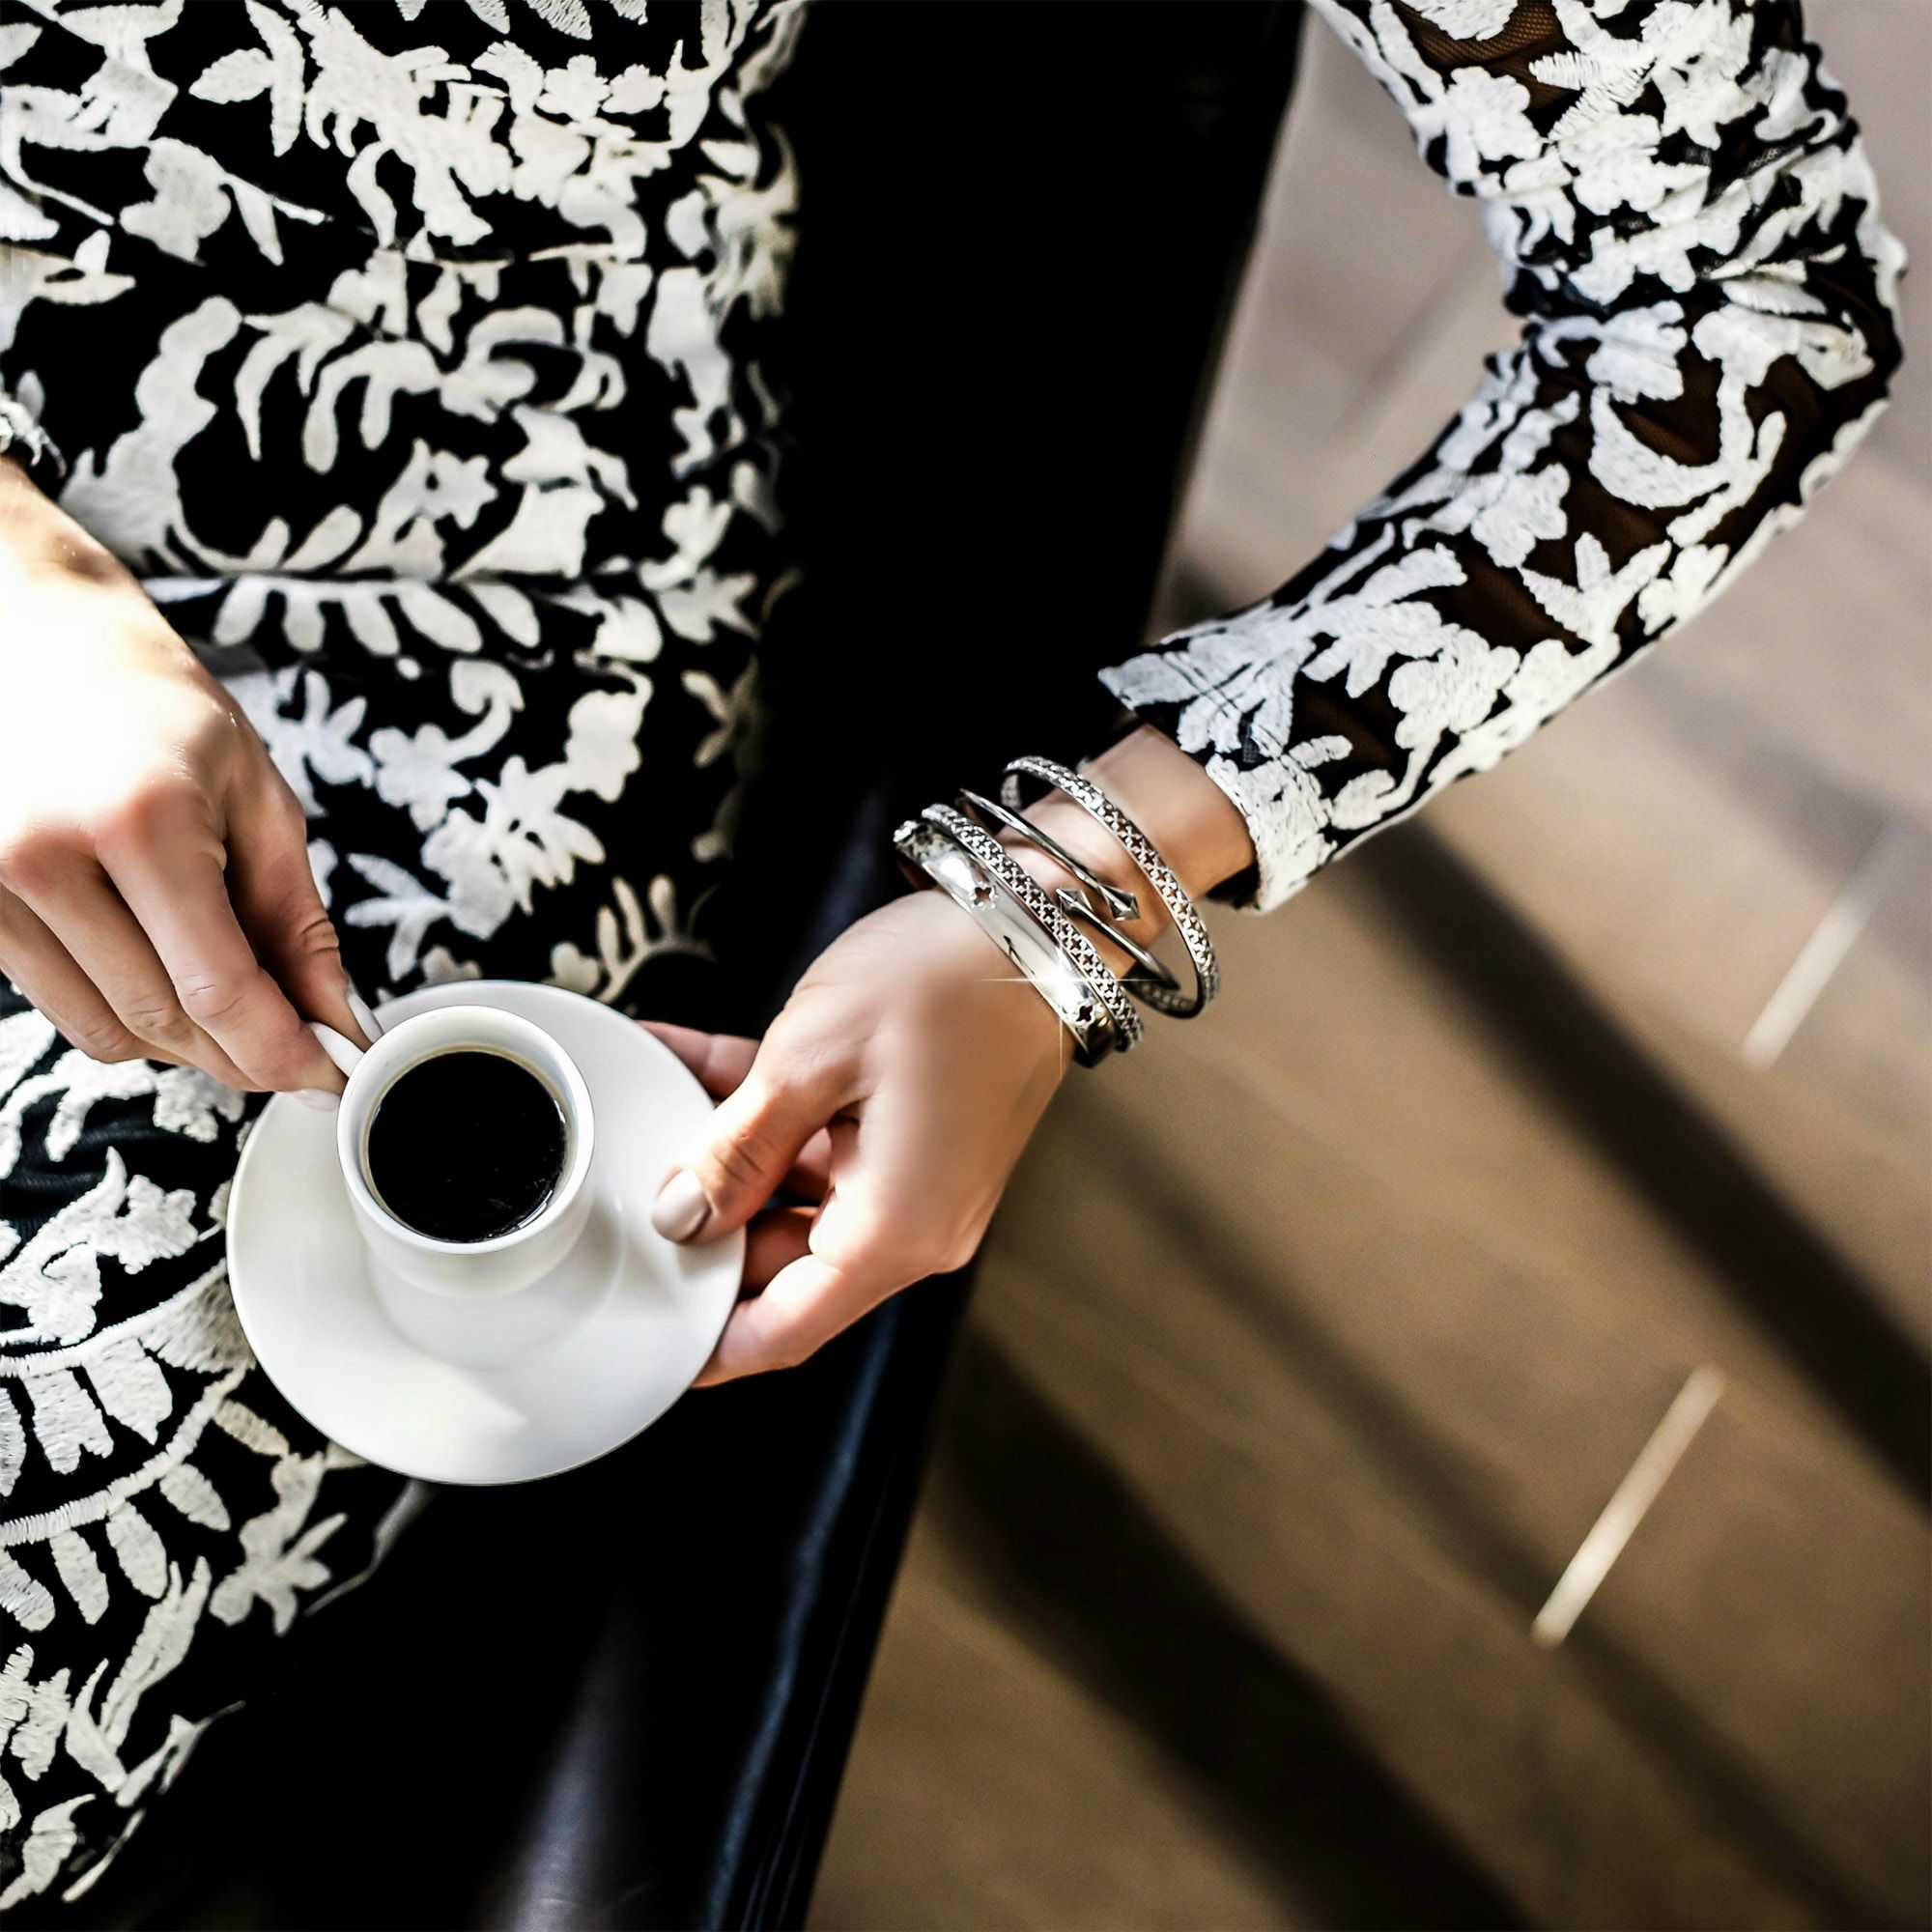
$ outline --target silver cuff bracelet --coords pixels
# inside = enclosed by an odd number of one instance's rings
[[[945,830],[923,818],[904,820],[894,832],[894,844],[914,884],[913,867],[936,884],[976,921],[1024,979],[1029,980],[1073,1037],[1076,1060],[1091,1066],[1120,1047],[1114,1015],[1036,915]]]
[[[1025,755],[1009,761],[1004,771],[1000,796],[1009,810],[1019,810],[1022,774],[1037,777],[1086,809],[1122,846],[1166,904],[1195,970],[1196,984],[1192,994],[1181,993],[1170,974],[1165,984],[1132,976],[1125,983],[1133,993],[1159,1010],[1179,1018],[1197,1015],[1216,994],[1219,981],[1218,966],[1206,924],[1191,899],[1151,840],[1098,785],[1063,764],[1037,755]],[[1116,933],[1117,944],[1127,944]],[[1040,837],[1029,827],[1029,837]]]
[[[1139,918],[1139,902],[1134,895],[1106,881],[1024,814],[967,787],[959,790],[958,801],[986,818],[1019,832],[1029,840],[1074,874],[1079,883],[1076,887],[1060,886],[1052,895],[1063,911],[1123,949],[1135,962],[1137,967],[1121,980],[1132,992],[1146,985],[1160,986],[1177,995],[1180,984],[1167,965],[1116,923]],[[1097,898],[1106,911],[1097,910],[1093,898]]]
[[[922,816],[945,831],[1033,913],[1072,961],[1111,1014],[1119,1033],[1116,1050],[1124,1051],[1139,1043],[1145,1029],[1139,1011],[1098,952],[1006,845],[955,809],[934,803],[923,809]]]

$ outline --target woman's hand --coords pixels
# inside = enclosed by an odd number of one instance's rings
[[[312,1017],[362,1038],[335,937],[309,870],[303,811],[252,727],[121,565],[42,495],[14,465],[0,459],[0,969],[76,1048],[102,1062],[145,1058],[196,1065],[232,1088],[340,1091],[342,1080],[302,1021]]]
[[[966,913],[937,890],[893,901],[853,925],[810,969],[762,1041],[647,1022],[720,1101],[706,1142],[665,1179],[653,1219],[669,1238],[699,1241],[749,1225],[743,1293],[699,1384],[795,1364],[899,1288],[962,1265],[975,1253],[1020,1153],[1072,1060],[1072,1038],[1037,993]],[[1151,727],[1140,727],[1083,768],[1130,812],[1197,896],[1254,860],[1240,813],[1194,760]],[[1081,807],[1055,793],[1028,808],[1028,816],[1101,875],[1136,894],[1143,910],[1128,934],[1151,946],[1171,923],[1164,906],[1119,845]],[[1000,838],[1048,890],[1075,882],[1071,873],[1008,830]],[[1103,959],[1119,975],[1132,965],[1124,950],[1096,937]]]
[[[976,1251],[1013,1167],[1070,1061],[1071,1041],[1058,1018],[961,909],[936,891],[895,899],[854,924],[815,961],[761,1040],[646,1022],[720,1100],[705,1143],[667,1178],[654,1219],[670,1238],[706,1240],[749,1223],[744,1292],[699,1384],[796,1364],[886,1297],[916,1281],[961,1266]]]

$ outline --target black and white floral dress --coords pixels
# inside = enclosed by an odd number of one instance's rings
[[[373,998],[465,975],[553,980],[639,1013],[661,1011],[668,976],[717,964],[707,910],[729,871],[736,807],[758,756],[760,663],[792,582],[777,487],[785,436],[780,337],[797,183],[764,99],[799,31],[797,8],[765,0],[0,0],[0,444],[134,569],[173,623],[226,678],[310,813],[313,862],[357,983]],[[1108,667],[1106,687],[1198,758],[1247,817],[1259,864],[1217,895],[1253,911],[1276,906],[1348,844],[1503,751],[1704,603],[1828,477],[1879,409],[1898,355],[1891,302],[1901,266],[1846,108],[1784,0],[1324,0],[1321,10],[1400,101],[1428,162],[1481,204],[1524,335],[1430,450],[1272,599]],[[186,1069],[90,1063],[0,985],[0,1907],[84,1888],[296,1618],[370,1571],[415,1497],[308,1430],[251,1364],[224,1287],[222,1211],[239,1144],[260,1104]]]

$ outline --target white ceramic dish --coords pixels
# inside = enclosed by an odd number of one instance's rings
[[[689,1248],[668,1241],[650,1226],[649,1211],[658,1179],[701,1130],[714,1105],[693,1075],[655,1037],[612,1009],[561,989],[514,981],[469,980],[409,994],[379,1009],[384,1027],[439,1008],[477,1002],[520,1015],[547,1031],[578,1064],[590,1089],[597,1121],[592,1209],[582,1238],[560,1265],[514,1297],[524,1323],[512,1349],[479,1327],[473,1350],[441,1319],[423,1324],[378,1291],[335,1153],[335,1118],[276,1095],[252,1125],[232,1184],[227,1223],[229,1275],[240,1322],[266,1373],[298,1410],[335,1440],[374,1463],[436,1483],[491,1484],[530,1480],[584,1463],[628,1440],[668,1409],[703,1365],[734,1303],[743,1268],[743,1232]]]

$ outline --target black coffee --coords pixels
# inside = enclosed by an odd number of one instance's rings
[[[366,1156],[369,1180],[381,1203],[405,1225],[430,1237],[456,1242],[481,1241],[511,1232],[541,1213],[563,1176],[566,1143],[564,1117],[549,1087],[524,1065],[498,1052],[460,1048],[432,1056],[402,1073],[381,1096],[369,1124]]]

